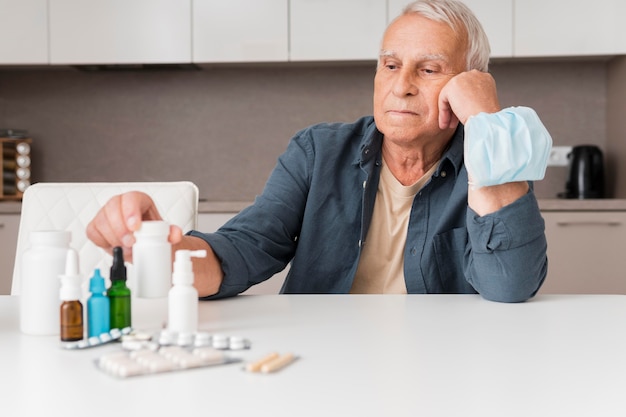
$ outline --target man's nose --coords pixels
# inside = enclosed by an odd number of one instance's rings
[[[418,84],[419,78],[414,72],[403,68],[398,73],[397,77],[394,82],[394,93],[398,96],[416,95],[419,90]]]

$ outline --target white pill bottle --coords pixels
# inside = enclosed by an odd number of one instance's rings
[[[29,235],[29,246],[22,255],[20,283],[20,328],[23,333],[34,335],[60,335],[60,301],[59,297],[60,289],[60,275],[65,273],[67,255],[70,250],[71,233],[68,231],[49,230],[45,231],[32,231]]]
[[[143,221],[139,230],[134,233],[136,241],[132,248],[133,256],[134,290],[136,296],[142,298],[160,298],[167,297],[172,284],[172,260],[171,245],[168,240],[169,232],[169,223],[162,221]]]
[[[194,277],[191,257],[206,257],[206,250],[198,250],[194,251],[186,250],[176,250],[173,275],[173,287],[170,289],[168,297],[168,330],[180,334],[192,334],[197,332],[198,324],[198,293],[193,285],[194,281]]]

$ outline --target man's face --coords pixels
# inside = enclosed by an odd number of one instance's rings
[[[465,70],[466,55],[465,38],[459,38],[447,24],[429,20],[421,16],[413,14],[400,17],[390,25],[383,39],[379,64],[375,78],[374,91],[374,115],[377,126],[387,139],[399,143],[409,143],[419,139],[425,141],[438,138],[448,138],[451,133],[440,130],[438,122],[438,97],[443,86],[455,75]]]

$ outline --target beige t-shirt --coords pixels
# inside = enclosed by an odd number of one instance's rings
[[[383,161],[373,214],[365,245],[363,247],[356,274],[350,292],[355,294],[378,293],[394,293],[407,294],[404,273],[404,251],[410,214],[413,201],[416,195],[435,171],[438,165],[436,164],[421,178],[414,184],[407,186],[402,185],[393,175],[387,166]]]

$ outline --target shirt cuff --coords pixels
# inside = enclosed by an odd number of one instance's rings
[[[545,230],[545,222],[541,215],[535,195],[531,190],[527,194],[510,204],[493,213],[481,217],[469,207],[467,213],[467,227],[473,251],[480,253],[490,253],[497,250],[507,250],[523,246],[543,235]]]

